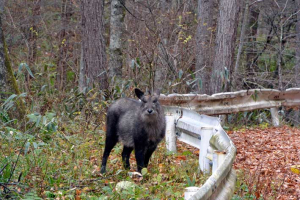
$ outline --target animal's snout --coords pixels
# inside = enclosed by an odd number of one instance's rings
[[[151,109],[149,109],[147,110],[150,115],[153,111],[152,109]]]

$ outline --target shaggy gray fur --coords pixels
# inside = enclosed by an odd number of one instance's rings
[[[107,113],[107,122],[106,145],[103,157],[101,172],[105,172],[106,160],[115,143],[119,141],[125,146],[122,155],[124,164],[127,169],[129,166],[129,157],[132,149],[135,149],[138,166],[138,171],[140,171],[142,167],[147,166],[151,155],[160,141],[164,138],[166,124],[163,110],[159,103],[159,90],[152,95],[145,96],[143,92],[138,89],[135,89],[136,94],[140,101],[128,98],[120,99],[110,106]]]

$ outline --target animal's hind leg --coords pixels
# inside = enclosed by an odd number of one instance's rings
[[[112,113],[107,113],[106,126],[107,127],[106,131],[105,148],[103,154],[101,169],[100,173],[102,173],[102,174],[106,172],[106,165],[108,157],[111,151],[117,143],[118,142],[117,129],[116,125],[118,120],[118,118]]]
[[[118,141],[117,131],[116,128],[115,124],[113,124],[116,120],[112,115],[111,117],[108,113],[107,120],[107,130],[106,134],[105,149],[103,155],[102,163],[101,168],[101,173],[105,173],[106,172],[106,168],[107,160],[111,151],[114,147]]]
[[[101,167],[101,171],[99,172],[104,173],[106,172],[106,168],[107,160],[111,151],[118,141],[117,137],[115,137],[107,136],[106,139],[105,145],[105,149],[103,155],[102,163]]]
[[[123,164],[125,169],[130,169],[130,163],[129,161],[131,152],[133,151],[133,147],[128,147],[124,146],[122,154],[122,158]]]

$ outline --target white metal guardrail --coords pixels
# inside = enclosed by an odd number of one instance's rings
[[[234,92],[219,93],[209,96],[210,95],[188,94],[179,94],[161,95],[160,100],[161,104],[167,106],[176,106],[188,108],[193,110],[202,114],[213,115],[217,115],[233,113],[243,111],[249,111],[262,108],[271,108],[283,106],[288,107],[296,107],[300,106],[300,88],[292,88],[285,91],[274,90],[272,89],[257,89],[245,90]]]
[[[200,149],[199,160],[200,169],[204,173],[208,174],[211,170],[211,162],[212,164],[212,174],[201,188],[193,187],[186,188],[185,199],[199,199],[203,200],[208,199],[218,199],[223,200],[230,199],[233,194],[235,186],[236,178],[235,172],[232,168],[236,153],[236,148],[226,133],[221,126],[218,118],[202,115],[190,110],[182,108],[170,107],[166,106],[165,111],[167,122],[166,139],[167,149],[170,151],[176,151],[176,138],[190,145]]]
[[[233,143],[221,126],[219,118],[201,115],[196,112],[209,115],[216,115],[233,113],[243,111],[249,111],[264,108],[271,108],[272,119],[274,125],[278,125],[278,113],[276,109],[281,106],[290,107],[300,107],[300,88],[292,88],[285,91],[274,90],[270,89],[256,89],[233,92],[215,94],[210,96],[206,95],[188,94],[173,94],[166,96],[161,94],[160,101],[163,106],[164,104],[167,123],[166,134],[166,142],[168,151],[176,151],[176,141],[177,139],[200,149],[199,160],[200,170],[205,173],[210,173],[212,162],[212,174],[202,187],[192,187],[186,188],[185,199],[199,200],[212,199],[216,199],[223,200],[230,199],[233,194],[236,180],[235,172],[232,168],[236,153],[236,149]]]

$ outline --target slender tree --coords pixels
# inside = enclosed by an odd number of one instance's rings
[[[28,39],[29,43],[28,62],[31,69],[33,69],[32,66],[36,63],[37,55],[37,41],[39,33],[39,23],[41,16],[41,0],[35,0],[31,2],[30,1],[31,11],[30,21],[29,28],[29,35]],[[26,87],[28,92],[30,91],[31,83],[31,78],[29,74],[30,73],[27,73],[26,78]]]
[[[296,48],[296,57],[295,74],[295,78],[296,82],[295,86],[298,87],[300,87],[300,55],[300,2],[297,0],[295,0],[295,4],[297,16],[296,29],[296,39],[297,43]]]
[[[2,100],[8,97],[8,95],[6,94],[14,93],[18,95],[22,94],[21,93],[17,84],[13,71],[9,57],[8,51],[5,40],[4,35],[2,23],[2,18],[4,10],[4,1],[0,0],[0,100]],[[18,112],[15,117],[22,118],[23,118],[25,114],[25,106],[21,98],[16,101],[17,105]]]
[[[168,14],[170,14],[171,10],[175,8],[174,4],[175,0],[171,1],[163,0],[160,3],[159,7],[161,11],[161,12],[165,14],[165,18],[162,19],[160,24],[158,24],[159,33],[158,35],[159,39],[158,46],[158,57],[159,57],[157,65],[155,69],[154,86],[156,88],[162,88],[166,81],[167,72],[168,66],[171,62],[169,58],[168,49],[167,49],[169,42],[168,34],[170,30],[170,25],[168,24],[169,22],[166,18]]]
[[[32,6],[31,11],[32,9],[31,24],[29,38],[29,49],[28,60],[30,65],[34,64],[35,60],[36,62],[37,54],[37,47],[38,29],[38,24],[40,20],[41,16],[41,0],[37,0],[32,2]]]
[[[299,88],[300,86],[300,49],[300,1],[298,0],[294,0],[295,9],[296,19],[297,19],[296,24],[296,54],[295,73],[294,78],[295,76],[295,82],[294,86]],[[300,109],[296,110],[294,115],[295,123],[299,125],[300,123]]]
[[[7,86],[7,81],[8,73],[5,64],[4,47],[4,37],[2,23],[2,15],[4,11],[4,1],[2,0],[0,0],[0,99],[4,99],[5,97],[4,93],[8,90]]]
[[[125,0],[112,0],[111,3],[110,29],[110,36],[109,55],[110,53],[109,62],[109,69],[108,67],[109,75],[110,79],[115,78],[117,82],[121,82],[120,81],[122,77],[123,55],[123,40],[125,25],[124,26],[125,10],[124,6],[125,4]]]
[[[71,17],[73,14],[73,8],[72,1],[70,0],[62,0],[61,5],[61,29],[59,33],[59,49],[57,65],[56,84],[56,88],[60,90],[64,88],[66,81],[67,61],[67,57],[69,42],[70,37],[73,35],[71,30],[70,29],[70,23]]]
[[[198,23],[196,35],[196,44],[197,42],[196,49],[196,78],[198,78],[198,92],[206,94],[211,94],[210,80],[211,76],[213,57],[214,51],[214,38],[215,40],[214,34],[215,24],[213,19],[214,13],[214,0],[206,1],[208,0],[198,0]]]
[[[271,24],[266,22],[266,14],[271,11],[268,10],[270,9],[269,6],[266,5],[264,1],[260,1],[259,3],[258,1],[259,10],[259,14],[257,24],[257,39],[261,39],[265,37],[268,33],[269,29],[269,26],[271,26]]]
[[[80,70],[80,74],[79,87],[82,92],[85,87],[91,87],[94,85],[99,85],[100,89],[107,89],[108,85],[106,63],[105,41],[104,36],[104,0],[82,0],[81,5],[82,27],[82,44]]]
[[[245,37],[246,35],[246,27],[248,26],[249,20],[248,21],[249,15],[249,1],[247,0],[245,2],[245,7],[243,15],[242,23],[241,27],[241,31],[239,41],[237,56],[235,63],[235,65],[233,73],[233,86],[236,87],[237,87],[238,81],[237,82],[240,66],[240,61],[243,49]]]

